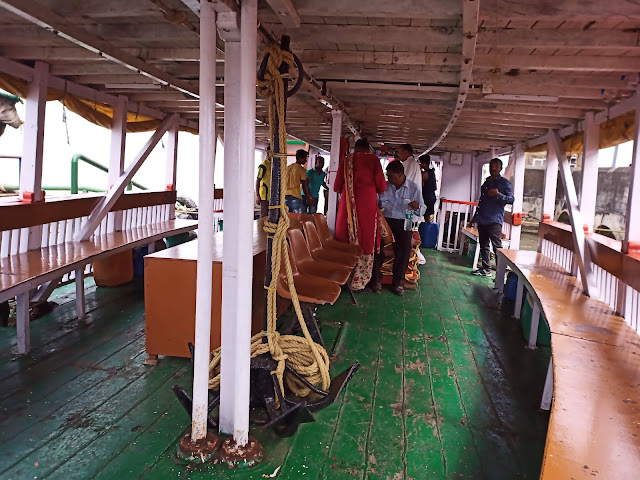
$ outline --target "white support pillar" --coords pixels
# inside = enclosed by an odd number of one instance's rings
[[[534,303],[532,309],[532,314],[530,328],[528,346],[529,349],[536,349],[538,332],[539,327],[540,313],[540,305],[538,300],[534,299]]]
[[[583,219],[585,229],[589,232],[593,232],[595,227],[594,223],[595,217],[597,185],[598,183],[598,159],[599,143],[600,125],[594,121],[594,116],[593,112],[588,112],[585,119],[584,130],[582,167],[581,178],[581,187],[579,201],[579,206]]]
[[[543,392],[540,409],[547,411],[550,410],[552,402],[553,396],[553,363],[552,359],[550,359],[544,387]]]
[[[178,140],[179,124],[177,123],[169,129],[166,150],[165,179],[165,184],[168,191],[176,190],[176,184],[178,145]]]
[[[92,235],[94,231],[119,198],[124,192],[126,185],[131,182],[133,177],[153,150],[155,146],[172,125],[178,122],[179,118],[178,113],[167,115],[156,131],[139,152],[125,171],[117,180],[107,194],[96,206],[85,224],[74,236],[74,241],[81,241],[86,240]]]
[[[552,142],[548,140],[547,145],[547,154],[543,188],[542,209],[542,221],[553,221],[555,217],[555,206],[558,171],[558,158]]]
[[[524,144],[519,143],[515,145],[514,158],[514,182],[513,186],[514,202],[512,208],[512,223],[510,249],[518,250],[520,245],[521,225],[523,205],[525,166],[525,151]]]
[[[625,222],[625,234],[622,243],[622,253],[627,254],[631,252],[640,250],[640,97],[637,101],[637,107],[635,111],[634,138],[634,142],[632,156],[632,162],[630,166],[629,191],[628,195]],[[617,313],[624,317],[631,311],[631,297],[627,295],[630,288],[621,281],[618,281],[618,292],[616,306]]]
[[[75,281],[76,303],[76,312],[78,320],[83,320],[86,315],[85,305],[84,282],[84,270],[85,266],[83,265],[75,270]]]
[[[629,253],[630,251],[640,249],[640,98],[635,112],[634,141],[632,157],[632,162],[630,168],[629,190],[627,203],[626,216],[625,236],[623,241],[622,248],[623,253]]]
[[[17,346],[18,354],[22,355],[30,353],[30,313],[29,309],[30,305],[30,294],[28,291],[17,296],[16,301],[16,322]]]
[[[574,248],[574,257],[578,263],[578,267],[581,277],[583,289],[586,295],[596,297],[596,288],[592,273],[590,254],[585,242],[584,222],[579,208],[577,195],[569,163],[565,153],[561,138],[557,130],[549,130],[549,142],[553,144],[559,163],[559,169],[565,192],[565,196],[569,207],[569,213],[572,229]]]
[[[32,203],[44,201],[44,194],[42,188],[43,151],[45,124],[46,105],[49,71],[49,65],[38,61],[35,65],[33,79],[29,85],[26,99],[23,144],[23,153],[21,161],[20,184],[20,197],[22,201]],[[25,231],[27,236],[21,247],[22,251],[41,249],[42,226],[31,226]]]
[[[117,181],[124,171],[124,166],[126,143],[127,113],[127,98],[119,95],[117,103],[113,107],[114,115],[112,121],[110,145],[110,154],[108,172],[108,188],[110,189]],[[115,212],[109,212],[108,217],[107,229],[108,233],[120,230],[122,223],[122,210]]]
[[[23,151],[21,163],[20,186],[20,198],[26,202],[39,202],[43,200],[42,183],[43,148],[47,91],[48,87],[49,65],[39,61],[35,65],[33,79],[28,88],[25,110],[25,117],[23,141]]]
[[[253,208],[253,177],[255,158],[255,88],[257,37],[257,0],[242,0],[241,5],[241,25],[238,29],[238,15],[233,12],[219,12],[218,17],[218,27],[221,38],[225,41],[225,105],[224,120],[225,130],[224,169],[225,185],[235,185],[230,189],[225,189],[223,213],[224,227],[223,233],[224,255],[222,270],[221,372],[219,429],[221,433],[233,435],[235,445],[244,446],[248,443],[250,380],[251,302],[247,302],[246,286],[252,284],[253,260],[251,255],[246,254],[252,250]]]
[[[340,157],[340,144],[342,128],[342,124],[343,110],[332,110],[332,133],[330,159],[329,170],[329,203],[327,213],[327,222],[332,235],[335,231],[336,220],[338,204],[338,194],[334,192],[333,188],[338,172]]]
[[[200,99],[199,122],[199,218],[196,299],[195,342],[193,388],[192,428],[191,437],[194,442],[204,438],[207,432],[209,367],[212,293],[212,273],[214,222],[213,218],[215,153],[217,136],[215,127],[216,37],[216,13],[211,3],[206,1],[200,3],[200,72],[199,87]]]
[[[178,154],[178,140],[179,124],[177,123],[168,131],[168,140],[167,145],[165,173],[166,187],[167,191],[176,191],[177,189],[176,181]],[[175,209],[173,205],[170,205],[168,219],[171,220],[175,218]]]

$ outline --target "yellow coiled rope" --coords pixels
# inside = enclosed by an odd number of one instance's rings
[[[272,278],[267,290],[267,330],[255,335],[251,339],[251,358],[270,352],[278,367],[272,374],[276,375],[280,387],[284,392],[284,380],[294,394],[303,397],[309,394],[310,390],[290,375],[285,377],[285,364],[289,364],[293,369],[310,383],[327,390],[330,384],[329,367],[329,358],[325,349],[312,340],[303,317],[293,279],[293,274],[288,253],[286,235],[290,223],[285,205],[287,164],[286,159],[287,136],[285,122],[285,96],[283,80],[284,76],[278,70],[283,61],[293,67],[294,62],[292,54],[274,46],[265,50],[269,55],[264,81],[258,80],[258,94],[269,98],[269,118],[270,138],[274,138],[274,127],[277,114],[279,122],[279,152],[270,152],[271,157],[276,156],[280,158],[281,185],[279,205],[269,206],[280,210],[280,217],[277,225],[266,220],[263,227],[267,233],[273,236],[271,264]],[[289,335],[280,335],[276,330],[277,306],[277,295],[276,288],[281,265],[285,266],[286,278],[294,308],[303,336]],[[211,353],[209,388],[216,389],[220,385],[220,348]],[[265,336],[268,343],[262,342]]]

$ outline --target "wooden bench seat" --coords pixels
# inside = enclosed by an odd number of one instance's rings
[[[116,253],[151,243],[169,236],[187,232],[197,228],[198,221],[174,219],[95,237],[91,240],[83,242],[68,242],[5,257],[0,259],[0,303],[14,297],[18,297],[17,316],[18,352],[22,354],[29,352],[29,292],[39,286],[73,271],[79,272],[88,264]],[[76,290],[76,304],[79,312],[84,312],[84,292],[82,284],[78,284]]]
[[[496,285],[501,293],[504,286],[504,276],[507,265],[518,275],[518,301],[522,298],[523,288],[526,288],[535,301],[529,342],[534,344],[537,336],[537,318],[541,312],[550,327],[552,355],[542,405],[546,409],[553,398],[541,477],[546,479],[599,478],[635,478],[640,470],[640,336],[606,304],[583,294],[580,281],[545,256],[536,252],[499,249]]]
[[[479,243],[479,234],[477,228],[473,226],[469,226],[465,227],[461,227],[461,234],[478,243],[476,246],[472,268],[474,271],[477,267],[480,252]],[[502,237],[503,246],[509,249],[510,245],[510,239],[506,238],[503,232]],[[459,255],[463,254],[464,245],[464,241],[460,241]]]
[[[603,302],[590,298],[583,294],[581,282],[546,256],[533,251],[499,249],[498,259],[499,268],[503,260],[519,276],[518,289],[520,293],[516,298],[521,299],[522,288],[526,288],[539,306],[549,326],[551,333],[573,337],[611,345],[616,345],[640,350],[640,336],[627,324],[623,318],[615,314],[608,305]],[[498,278],[504,278],[504,273],[500,276],[500,267],[495,282],[501,293],[501,283]]]
[[[166,237],[190,231],[197,228],[197,221],[176,219],[128,230],[103,235],[93,240],[82,242],[69,242],[23,253],[0,259],[0,268],[3,273],[0,277],[0,301],[4,301],[32,288],[36,287],[52,278],[61,276],[89,263],[122,251],[141,246]]]

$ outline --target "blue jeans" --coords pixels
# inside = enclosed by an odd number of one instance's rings
[[[306,205],[303,199],[295,197],[296,196],[287,195],[285,199],[285,204],[288,208],[290,213],[305,213],[306,209]]]

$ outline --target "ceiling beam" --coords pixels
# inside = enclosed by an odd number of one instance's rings
[[[301,23],[300,18],[295,8],[290,0],[266,0],[269,5],[272,9],[281,23],[286,27],[293,28],[299,28]]]
[[[61,37],[88,50],[98,52],[103,56],[126,67],[131,70],[147,77],[152,80],[188,94],[196,98],[199,96],[197,87],[174,77],[161,70],[146,63],[138,58],[112,46],[109,42],[88,33],[84,30],[71,24],[65,19],[33,2],[29,2],[22,0],[0,0],[0,6],[14,14],[31,22],[49,31],[54,32]]]
[[[634,49],[640,49],[637,32],[631,31],[604,29],[540,29],[519,28],[509,29],[482,27],[478,33],[478,45],[494,47],[507,47],[511,48],[520,47],[532,48],[549,47],[577,47],[586,49],[591,48],[608,48],[619,52]]]
[[[459,81],[459,73],[451,72],[443,72],[436,70],[400,70],[380,68],[366,68],[365,66],[351,65],[326,65],[312,65],[305,69],[316,78],[322,80],[326,79],[337,80],[362,80],[396,82],[406,82],[432,84],[450,84],[458,85]]]
[[[475,84],[484,84],[488,82],[506,86],[525,87],[545,85],[562,86],[595,87],[613,89],[635,89],[638,83],[638,74],[631,69],[627,70],[622,74],[616,72],[609,75],[592,75],[580,73],[566,73],[530,72],[526,69],[508,70],[501,65],[499,73],[491,73],[487,70],[477,71],[479,54],[475,56],[473,79]],[[576,57],[560,57],[569,60]],[[629,59],[634,57],[623,57]],[[495,63],[491,68],[495,68]]]
[[[440,19],[457,18],[463,13],[459,3],[448,0],[432,0],[428,1],[420,0],[369,0],[365,2],[358,2],[339,0],[296,0],[295,4],[298,14],[302,17],[308,16],[337,17],[370,17],[421,18],[433,18]],[[274,18],[273,12],[260,10],[259,14],[261,18]]]
[[[434,141],[430,145],[426,150],[426,153],[434,149],[449,133],[455,124],[464,106],[471,83],[478,29],[479,9],[479,1],[473,0],[463,0],[463,35],[462,52],[463,58],[460,75],[459,91],[455,107],[449,122],[440,136]]]
[[[591,19],[605,17],[624,17],[632,19],[640,19],[640,10],[637,3],[633,1],[616,1],[605,3],[600,0],[555,0],[551,2],[524,0],[510,0],[506,2],[482,2],[480,13],[481,18],[486,19],[489,23],[498,19],[529,19],[533,22],[537,19],[543,19],[556,18],[560,20],[564,19],[587,18]]]
[[[86,50],[79,47],[32,47],[0,46],[0,54],[9,58],[27,60],[36,60],[47,59],[47,61],[85,61],[89,60],[102,61],[106,60],[104,57],[93,51]],[[199,62],[199,48],[122,48],[123,51],[140,59],[149,62],[158,61],[195,62]],[[224,53],[219,49],[216,58],[218,63],[224,62]]]
[[[284,27],[278,23],[268,25],[278,36],[284,34],[290,35],[292,49],[316,49],[318,45],[326,45],[335,48],[335,44],[351,44],[373,46],[392,46],[397,49],[414,47],[418,38],[420,43],[432,47],[438,46],[445,47],[453,47],[461,45],[461,29],[453,27],[448,28],[438,27],[417,27],[395,26],[386,27],[355,25],[331,25],[305,24],[303,29],[293,29]]]
[[[307,64],[355,64],[378,65],[410,65],[433,66],[445,66],[449,65],[460,66],[463,56],[459,54],[439,53],[388,52],[344,51],[322,50],[303,50],[297,54],[301,61]]]
[[[562,71],[593,72],[608,71],[627,72],[640,71],[640,57],[626,56],[595,56],[575,55],[571,56],[551,55],[505,55],[483,54],[477,56],[476,66],[486,68],[499,69],[503,72],[512,69],[535,70],[543,71],[547,70]],[[626,46],[623,50],[631,50]],[[537,30],[527,30],[532,33]]]

